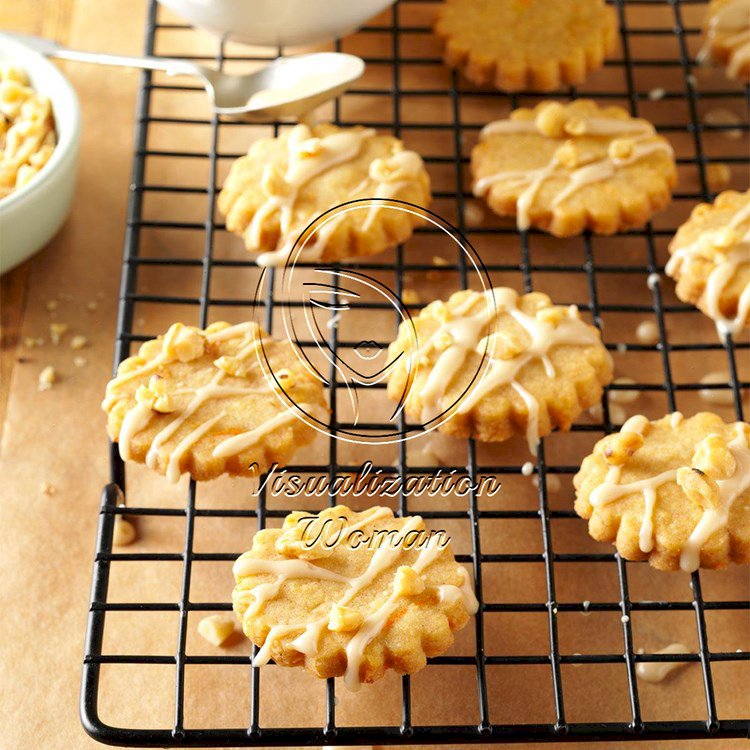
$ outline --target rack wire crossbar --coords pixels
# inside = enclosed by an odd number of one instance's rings
[[[242,550],[202,553],[194,550],[195,524],[203,518],[254,518],[259,529],[292,509],[270,508],[262,491],[254,508],[223,510],[196,507],[197,485],[191,480],[184,508],[121,506],[127,470],[111,444],[111,482],[103,489],[83,669],[81,716],[86,732],[103,743],[132,746],[286,746],[336,744],[417,744],[662,740],[748,737],[749,719],[719,717],[713,675],[714,664],[750,661],[749,651],[711,651],[706,614],[750,610],[749,600],[704,600],[699,572],[693,573],[691,601],[644,601],[630,597],[627,563],[615,553],[559,553],[552,547],[551,522],[576,516],[573,511],[549,508],[548,478],[573,474],[578,466],[547,464],[543,440],[534,468],[539,478],[538,507],[532,510],[484,510],[475,492],[469,496],[466,511],[428,511],[421,514],[430,519],[464,519],[470,524],[471,553],[456,556],[473,567],[475,589],[481,605],[473,624],[476,652],[467,656],[444,655],[429,664],[462,665],[475,671],[478,722],[471,724],[455,723],[446,715],[438,726],[413,722],[411,677],[401,677],[401,722],[388,727],[352,726],[336,723],[336,681],[327,680],[325,713],[319,726],[264,727],[260,713],[261,676],[247,655],[200,656],[187,653],[188,617],[191,612],[231,610],[226,601],[198,602],[190,599],[192,564],[207,561],[233,561]],[[218,118],[184,118],[152,114],[154,92],[192,92],[197,87],[154,83],[151,72],[143,72],[138,96],[132,180],[125,238],[115,356],[116,363],[129,356],[131,345],[151,337],[134,332],[134,308],[140,302],[198,308],[199,325],[207,325],[211,308],[251,305],[251,300],[214,297],[211,292],[212,273],[219,268],[253,267],[253,261],[215,259],[215,237],[225,226],[215,219],[218,164],[241,155],[219,147],[221,130],[235,126]],[[622,71],[625,90],[597,92],[599,99],[625,99],[633,116],[649,95],[636,87],[636,70],[653,64],[682,71],[685,89],[664,92],[664,98],[688,103],[689,122],[658,125],[659,131],[687,133],[694,143],[694,156],[677,161],[698,168],[700,191],[676,193],[682,199],[711,199],[706,167],[714,160],[704,149],[705,134],[730,129],[748,134],[748,121],[727,125],[702,123],[696,105],[703,98],[731,98],[748,105],[750,90],[730,87],[701,93],[692,82],[693,60],[688,51],[688,39],[701,29],[683,23],[683,9],[703,0],[611,0],[618,14],[621,54],[605,64]],[[656,316],[660,339],[654,344],[628,344],[628,350],[657,353],[663,370],[663,384],[619,386],[664,394],[669,411],[677,409],[677,394],[708,387],[700,383],[675,383],[669,357],[674,352],[726,351],[730,382],[711,386],[729,391],[737,419],[743,419],[742,390],[750,385],[738,378],[737,354],[750,348],[748,342],[671,343],[664,314],[698,314],[690,305],[664,303],[660,284],[653,284],[651,304],[607,304],[596,282],[601,274],[658,274],[664,271],[656,259],[656,240],[674,232],[649,225],[628,234],[646,241],[647,263],[635,266],[597,263],[591,236],[583,237],[583,263],[537,263],[532,258],[530,234],[500,227],[470,229],[474,233],[516,237],[521,247],[519,263],[487,263],[488,272],[518,272],[525,291],[531,291],[536,274],[565,272],[585,277],[588,300],[574,300],[601,329],[603,312],[648,312]],[[373,125],[400,135],[413,128],[449,133],[453,155],[425,157],[426,164],[452,167],[455,188],[435,195],[454,201],[459,230],[466,233],[466,159],[461,136],[485,123],[464,122],[461,102],[489,94],[466,86],[451,72],[448,88],[424,90],[401,82],[407,65],[441,64],[439,57],[403,54],[402,35],[430,35],[429,25],[399,22],[405,6],[422,4],[426,0],[400,0],[391,9],[390,23],[375,23],[361,30],[363,35],[380,34],[390,37],[391,55],[364,57],[369,66],[389,66],[393,76],[390,117]],[[175,667],[174,726],[160,730],[107,725],[98,709],[103,665],[160,665]],[[246,665],[251,708],[245,726],[217,728],[185,726],[185,672],[188,665]],[[699,720],[644,721],[635,665],[644,662],[688,661],[700,665],[706,715]],[[562,665],[623,664],[627,672],[629,720],[584,722],[567,719]],[[547,723],[495,722],[490,706],[487,670],[493,665],[539,665],[550,670],[553,719]],[[105,617],[114,612],[176,612],[180,619],[174,655],[104,654]],[[166,561],[182,565],[179,601],[122,603],[108,600],[111,566],[123,562],[146,565]],[[633,648],[632,612],[693,612],[699,653],[681,654],[642,654]],[[485,653],[485,616],[497,612],[547,615],[549,652],[535,656]],[[622,624],[622,651],[603,654],[562,654],[558,627],[561,612],[619,612]],[[114,552],[112,542],[115,518],[126,511],[129,516],[178,517],[185,522],[184,548],[177,552]],[[556,571],[570,562],[615,566],[619,590],[619,602],[563,602],[556,595]],[[495,563],[533,563],[544,567],[546,602],[490,602],[483,595],[483,584]],[[541,553],[486,553],[481,549],[480,522],[489,519],[529,519],[541,523]],[[200,258],[142,256],[142,231],[150,227],[203,233],[203,252]],[[182,222],[144,218],[144,196],[158,192],[204,196],[206,209],[204,221]],[[201,273],[199,294],[188,296],[146,293],[139,285],[140,268],[197,268]],[[207,186],[152,184],[146,178],[150,161],[166,158],[207,160]],[[150,147],[149,130],[162,123],[209,126],[209,147],[207,152]],[[440,96],[449,103],[452,122],[404,122],[401,105],[404,96]],[[633,59],[632,40],[644,35],[677,37],[678,59]],[[146,29],[146,54],[156,54],[160,34],[191,31],[185,24],[159,22],[158,5],[151,0]],[[671,8],[671,24],[631,28],[627,6],[659,6]],[[356,268],[394,271],[399,295],[406,271],[427,271],[429,266],[407,263],[400,248],[393,263],[365,260],[348,264]],[[518,465],[482,466],[473,441],[468,441],[466,462],[453,468],[476,480],[479,470],[520,475]],[[338,459],[336,440],[330,439],[330,466],[296,466],[297,471],[334,475],[356,469]],[[575,425],[572,430],[609,432],[615,429],[606,397],[601,425]],[[223,66],[227,61],[261,61],[267,58],[228,55],[222,43],[217,57],[191,56]],[[398,465],[378,467],[402,476],[422,470],[407,465],[406,449],[401,445]],[[273,332],[273,313],[278,304],[271,285],[263,302],[267,330]],[[350,426],[336,417],[336,381],[330,387],[333,431]],[[461,261],[447,266],[467,286],[467,265]],[[385,94],[382,90],[358,86],[350,94],[362,97]],[[330,336],[334,347],[354,347],[333,329]],[[344,119],[340,102],[334,104],[336,124],[358,124]],[[747,168],[749,158],[732,156],[721,160]],[[497,94],[515,107],[525,94]],[[399,512],[408,513],[407,498],[400,497]],[[573,88],[559,93],[574,98],[579,93]],[[608,340],[611,351],[621,346]]]

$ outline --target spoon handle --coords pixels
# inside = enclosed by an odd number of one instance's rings
[[[64,47],[51,40],[41,37],[16,33],[2,32],[47,57],[98,64],[164,71],[171,75],[189,75],[204,78],[198,65],[186,60],[148,56],[129,56],[105,54],[72,49]]]

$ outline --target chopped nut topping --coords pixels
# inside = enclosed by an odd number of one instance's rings
[[[444,324],[451,320],[451,312],[447,305],[441,301],[436,301],[429,304],[426,309],[430,314],[440,322]]]
[[[523,353],[526,349],[526,344],[519,334],[512,332],[498,332],[492,335],[494,340],[494,352],[490,346],[489,350],[493,352],[493,357],[502,360],[511,360]],[[484,340],[482,340],[477,347],[478,352],[484,351]]]
[[[468,201],[464,207],[464,221],[466,225],[471,228],[475,228],[482,225],[485,217],[485,212],[481,205],[475,201]]]
[[[453,338],[451,334],[447,331],[440,331],[435,337],[434,342],[434,346],[437,351],[444,351],[450,347],[455,343]]]
[[[408,566],[400,566],[397,570],[394,582],[394,593],[398,596],[402,596],[407,597],[421,594],[425,589],[425,583],[421,576],[412,568]]]
[[[676,479],[677,483],[685,493],[687,497],[699,506],[703,508],[713,508],[717,506],[719,499],[719,488],[715,480],[697,468],[685,467],[681,467],[677,472]]]
[[[182,362],[187,362],[195,360],[203,355],[205,348],[205,339],[202,333],[196,329],[184,325],[180,323],[175,323],[170,328],[164,337],[163,344],[163,350],[168,357],[176,358]]]
[[[58,301],[55,299],[51,299],[47,301],[46,306],[47,311],[51,312],[56,311],[59,305]]]
[[[268,197],[281,196],[288,194],[290,190],[290,186],[286,181],[282,173],[272,164],[267,164],[264,170],[261,179],[261,188]]]
[[[56,489],[53,485],[48,482],[42,482],[40,488],[43,494],[50,496],[56,494]]]
[[[84,367],[87,363],[87,359],[84,357],[80,356],[76,356],[73,358],[73,362],[76,367],[80,368]]]
[[[646,320],[638,324],[636,331],[636,337],[642,344],[653,344],[659,341],[660,336],[657,324],[654,321]]]
[[[341,606],[337,604],[333,604],[330,611],[328,629],[335,632],[345,632],[357,630],[361,626],[364,621],[363,615],[356,610],[345,606]]]
[[[717,434],[710,434],[698,446],[692,460],[693,466],[700,470],[713,479],[727,479],[735,474],[737,466],[736,461],[725,440]]]
[[[50,339],[53,345],[57,346],[68,329],[68,325],[63,323],[52,323],[50,326]]]
[[[568,114],[566,108],[561,104],[557,102],[549,102],[539,109],[535,119],[535,126],[542,135],[553,138],[559,138],[563,136],[566,124],[568,120]]]
[[[555,151],[554,156],[555,161],[563,166],[574,169],[580,165],[581,153],[575,142],[571,140],[567,140]]]
[[[552,306],[551,298],[547,295],[541,292],[532,292],[525,295],[520,299],[522,310],[528,314],[534,315],[540,310],[544,308],[548,308]]]
[[[247,372],[247,367],[245,363],[235,357],[225,355],[213,361],[213,365],[222,370],[232,377],[243,377]]]
[[[446,259],[441,256],[432,256],[432,264],[436,266],[441,266],[441,267],[449,265],[449,263]]]
[[[70,347],[75,350],[79,350],[83,348],[88,344],[88,340],[85,336],[81,335],[76,335],[71,338]]]
[[[57,375],[55,369],[51,366],[47,366],[40,372],[38,380],[38,391],[45,391],[51,389],[53,384],[57,379]]]
[[[638,399],[640,395],[639,390],[614,390],[609,393],[609,401],[613,403],[624,404],[631,403]],[[614,380],[612,384],[621,385],[636,385],[636,381],[630,378],[625,377],[621,377]]]
[[[579,136],[583,135],[586,131],[586,122],[584,118],[578,117],[572,117],[564,124],[564,131],[570,135]]]
[[[131,544],[135,541],[137,536],[135,526],[128,520],[120,516],[116,516],[114,524],[113,537],[113,546],[126,546]]]
[[[634,144],[632,140],[628,139],[618,138],[610,142],[608,149],[609,156],[615,160],[626,160],[632,156],[634,148]]]
[[[197,628],[199,634],[206,640],[215,646],[222,646],[235,631],[235,623],[234,618],[228,615],[211,615],[201,619]]]
[[[315,560],[328,557],[333,553],[335,546],[332,542],[328,543],[321,533],[322,529],[321,521],[307,521],[302,524],[296,522],[287,526],[286,521],[284,530],[275,543],[276,551],[281,554],[305,560]],[[295,519],[308,518],[313,514],[305,512],[298,512]]]
[[[603,439],[600,444],[600,448],[607,463],[614,466],[623,466],[627,461],[643,444],[644,440],[642,435],[636,432],[625,431],[610,435]]]
[[[316,136],[303,141],[298,144],[296,152],[299,157],[303,159],[309,158],[319,155],[323,150],[322,140]]]
[[[566,316],[566,311],[560,307],[546,307],[537,311],[535,315],[537,320],[555,327],[561,323]]]

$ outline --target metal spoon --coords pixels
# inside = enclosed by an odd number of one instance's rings
[[[254,120],[304,116],[323,103],[343,93],[349,85],[364,73],[364,60],[349,54],[328,52],[278,58],[263,69],[247,75],[230,75],[187,60],[149,56],[137,57],[102,54],[65,48],[53,41],[40,37],[16,33],[2,32],[7,36],[47,57],[93,63],[164,71],[169,75],[188,75],[198,79],[208,94],[214,111],[219,114],[241,119]]]

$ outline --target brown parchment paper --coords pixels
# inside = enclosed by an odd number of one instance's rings
[[[68,343],[23,351],[13,373],[2,447],[0,519],[0,674],[0,748],[86,748],[96,744],[84,735],[76,711],[99,493],[109,478],[104,420],[98,406],[110,371],[130,164],[137,74],[124,70],[67,65],[66,70],[79,91],[84,113],[84,134],[77,196],[72,216],[61,234],[34,259],[22,335],[48,337],[49,322],[63,322],[89,338],[85,367],[76,369]],[[101,676],[101,719],[122,727],[172,727],[174,666],[105,666]],[[184,724],[188,727],[246,726],[250,713],[249,670],[244,666],[187,666]],[[489,712],[492,722],[549,722],[555,719],[549,666],[488,667]],[[478,723],[475,668],[432,666],[412,677],[413,723]],[[141,51],[144,5],[123,0],[77,0],[71,20],[71,45],[133,54]],[[567,721],[630,720],[624,665],[562,666]],[[324,684],[303,671],[270,667],[261,673],[261,726],[322,725],[325,706]],[[177,642],[177,612],[108,614],[103,653],[174,654]],[[660,685],[639,684],[644,720],[706,719],[700,667],[691,663]],[[118,563],[112,566],[109,601],[175,602],[180,597],[181,563]],[[550,650],[545,612],[485,615],[486,654],[544,655]],[[354,695],[337,688],[336,719],[340,725],[400,724],[401,683],[394,674]],[[620,653],[624,646],[618,612],[559,614],[561,653]],[[558,602],[619,602],[617,574],[613,564],[557,564],[555,584]],[[485,564],[484,599],[493,602],[546,602],[543,564]],[[672,613],[633,613],[634,646],[651,652],[677,640],[697,650],[694,614],[688,611]],[[481,520],[482,552],[539,554],[544,549],[538,520]],[[195,527],[195,552],[244,551],[256,527],[253,519],[201,518]],[[627,565],[631,599],[690,601],[689,576]],[[719,717],[738,718],[750,715],[747,663],[713,664]],[[391,65],[369,65],[362,87],[383,89],[382,97],[346,96],[341,115],[349,121],[382,121],[390,107]],[[174,487],[140,467],[128,469],[128,504],[185,507],[186,479]],[[750,636],[747,612],[706,612],[709,644],[713,651],[747,650]],[[184,518],[141,518],[134,551],[179,552],[184,547]],[[193,565],[191,602],[227,602],[231,589],[231,562],[200,562]],[[149,193],[144,199],[145,217],[203,222],[206,197]],[[191,296],[199,293],[200,269],[143,269],[138,290]],[[201,257],[203,235],[169,230],[143,233],[143,255]],[[653,304],[643,275],[597,275],[599,301]],[[197,507],[240,508],[255,504],[249,482],[225,479],[200,487]],[[151,160],[147,180],[154,183],[206,185],[206,161]],[[152,127],[150,148],[206,150],[210,134],[205,125]],[[480,508],[538,509],[537,490],[528,478],[504,476],[500,496],[480,498]],[[403,96],[401,122],[452,122],[453,113],[447,96]],[[646,265],[647,242],[636,237],[592,241],[595,261]],[[693,354],[670,354],[673,381],[693,382],[709,371],[727,369],[724,351]],[[581,239],[564,241],[534,235],[531,250],[535,263],[584,263],[585,247]],[[557,553],[608,550],[591,540],[579,518],[552,520],[550,533]],[[534,273],[534,286],[562,300],[586,302],[590,297],[584,274]],[[547,464],[577,465],[598,434],[551,435],[545,442]],[[701,574],[706,600],[747,598],[746,568]],[[195,323],[196,309],[137,304],[135,331],[156,334],[176,319]],[[664,382],[658,353],[615,354],[617,374],[652,383]],[[667,315],[670,342],[716,341],[712,326],[702,315]],[[258,277],[254,269],[215,270],[210,293],[217,298],[247,296]],[[203,96],[155,92],[152,112],[160,115],[206,116]],[[206,34],[174,31],[163,33],[160,54],[215,52],[215,41]],[[401,87],[445,89],[451,78],[444,66],[403,65]],[[452,155],[452,133],[414,129],[403,132],[407,145],[429,155]],[[463,121],[481,124],[508,111],[506,100],[466,96],[461,103]],[[636,88],[682,90],[680,68],[636,68]],[[501,446],[478,446],[479,463],[518,465],[529,459],[521,440]],[[635,325],[650,316],[603,312],[605,339],[635,342]],[[521,258],[517,240],[476,235],[471,238],[486,261]],[[675,59],[676,40],[662,37],[632,37],[630,52],[634,57]],[[346,38],[343,51],[389,56],[391,35],[379,32]],[[367,327],[384,339],[393,319],[369,314],[341,322],[340,335],[350,339]],[[239,153],[268,128],[241,126],[221,130],[220,150]],[[657,123],[689,118],[685,102],[642,102],[641,113]],[[367,458],[388,463],[396,458],[395,448],[363,449],[340,445],[339,461],[355,464]],[[403,34],[400,51],[403,56],[436,56],[440,47],[430,35]],[[407,278],[406,282],[426,300],[455,290],[457,279]],[[672,26],[671,8],[628,8],[629,24]],[[413,258],[451,257],[452,248],[424,235],[408,243]],[[583,92],[626,89],[620,68],[594,73]],[[714,158],[745,155],[747,142],[718,136],[705,143]],[[658,418],[668,409],[663,393],[653,392],[625,408]],[[432,437],[430,446],[449,463],[460,463],[467,447],[461,442]],[[409,511],[467,508],[465,499],[409,500]],[[472,550],[467,521],[444,523],[458,553]],[[195,633],[201,613],[190,613],[187,653],[219,653]],[[215,257],[245,258],[239,239],[218,232]],[[429,23],[433,7],[415,3],[399,10],[404,25]],[[677,201],[654,225],[673,228],[689,213],[691,201]],[[571,509],[571,479],[565,475],[549,499],[552,509]],[[453,164],[430,166],[435,190],[454,190]],[[50,392],[37,392],[37,374],[47,363],[56,366],[61,379]],[[326,463],[327,444],[322,440],[299,454],[300,463]],[[451,654],[474,654],[474,628],[459,633]],[[679,392],[678,407],[688,415],[707,406],[693,392]],[[673,133],[677,156],[692,157],[694,145],[688,133]],[[694,167],[681,167],[681,190],[696,192],[699,185]],[[719,71],[698,71],[700,86],[727,88]],[[456,219],[455,200],[440,197],[432,207],[451,221]],[[242,320],[247,308],[212,310],[212,319]],[[493,274],[494,283],[521,286],[521,273]],[[249,643],[238,637],[224,653],[249,654]],[[685,6],[686,24],[698,26],[701,8]],[[466,131],[462,146],[467,156],[476,138],[476,129]],[[703,747],[707,742],[666,743],[642,747]],[[665,260],[667,238],[659,236],[655,250],[660,263]],[[735,167],[732,185],[744,190],[748,178]],[[232,160],[220,160],[217,178],[220,184]],[[748,379],[748,358],[740,358],[741,379]],[[674,303],[671,283],[664,281],[664,298]],[[361,408],[373,415],[378,405],[365,401]],[[59,300],[54,315],[45,306],[52,298]],[[55,495],[43,494],[42,483],[54,486]],[[319,509],[319,499],[297,505]],[[740,747],[740,741],[719,743],[722,748]],[[385,272],[378,278],[391,286],[394,280]]]

